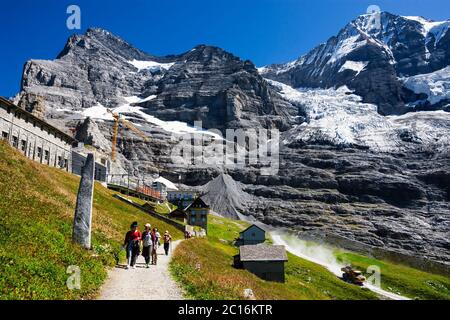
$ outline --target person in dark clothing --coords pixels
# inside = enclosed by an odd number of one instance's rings
[[[151,264],[156,265],[157,263],[157,249],[159,245],[159,239],[157,236],[157,232],[156,228],[153,228],[151,234],[152,245],[151,258]]]
[[[164,242],[164,248],[166,257],[169,253],[170,245],[170,241],[171,243],[172,238],[168,231],[167,230],[164,234],[163,238]]]
[[[153,243],[151,235],[151,225],[146,223],[145,228],[145,229],[142,234],[142,255],[143,255],[145,259],[146,267],[149,268],[151,255],[152,253],[153,247]]]
[[[138,229],[138,222],[133,222],[130,227],[130,231],[127,232],[125,238],[124,242],[124,246],[126,250],[127,256],[127,268],[128,270],[131,266],[134,270],[136,267],[136,260],[139,255],[140,247],[139,243],[142,238],[141,232]]]

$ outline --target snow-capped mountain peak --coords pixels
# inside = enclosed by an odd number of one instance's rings
[[[319,45],[298,59],[289,63],[271,65],[259,69],[260,73],[266,78],[272,79],[294,87],[327,88],[339,87],[345,85],[362,97],[364,102],[377,105],[379,113],[384,115],[393,114],[401,114],[412,110],[405,105],[423,98],[405,88],[402,78],[431,73],[445,68],[450,62],[450,32],[448,32],[450,21],[435,22],[421,17],[405,17],[385,12],[377,14],[369,14],[361,15],[341,29],[337,35],[332,37],[326,42]]]
[[[422,33],[426,39],[433,35],[435,39],[435,43],[439,42],[449,29],[450,24],[450,20],[442,21],[437,21],[428,20],[422,17],[418,16],[404,16],[403,18],[413,21],[417,22],[421,25]]]

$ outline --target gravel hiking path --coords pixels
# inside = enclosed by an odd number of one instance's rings
[[[137,260],[136,269],[125,269],[126,265],[119,265],[109,271],[108,279],[100,291],[99,300],[182,300],[183,296],[182,291],[172,278],[169,271],[169,263],[174,250],[181,241],[175,241],[172,244],[169,256],[164,256],[164,251],[162,246],[158,248],[158,265],[150,265],[150,268],[146,268],[144,258],[140,255]]]

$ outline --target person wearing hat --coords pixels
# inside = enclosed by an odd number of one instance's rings
[[[151,226],[148,222],[145,226],[145,229],[142,234],[142,255],[143,255],[145,259],[146,267],[149,268],[151,255],[152,253],[153,248],[153,244],[151,232]]]
[[[126,269],[129,269],[131,266],[134,270],[136,267],[136,261],[139,254],[140,247],[139,244],[142,237],[141,233],[138,229],[138,222],[135,221],[131,224],[130,229],[126,234],[124,242],[124,246],[126,250],[127,256],[127,265]]]
[[[165,231],[163,238],[164,240],[164,245],[165,255],[167,256],[169,253],[170,244],[172,239],[171,234],[170,236],[169,231]]]

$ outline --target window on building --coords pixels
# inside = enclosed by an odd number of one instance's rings
[[[27,141],[25,140],[21,140],[21,151],[26,152],[27,146]]]
[[[2,138],[4,139],[8,139],[9,135],[8,132],[3,131],[2,134]]]
[[[13,147],[18,148],[18,137],[14,136],[13,137]]]
[[[8,114],[12,113],[11,112],[11,107],[8,107],[7,110]]]
[[[39,147],[37,149],[37,156],[40,161],[42,158],[42,149],[43,148]]]
[[[58,156],[58,165],[59,167],[63,167],[62,157],[60,156]]]
[[[50,151],[46,150],[44,152],[44,160],[48,162],[49,158],[49,152]]]
[[[66,168],[68,167],[68,160],[66,159],[64,159],[64,163],[63,167]]]

